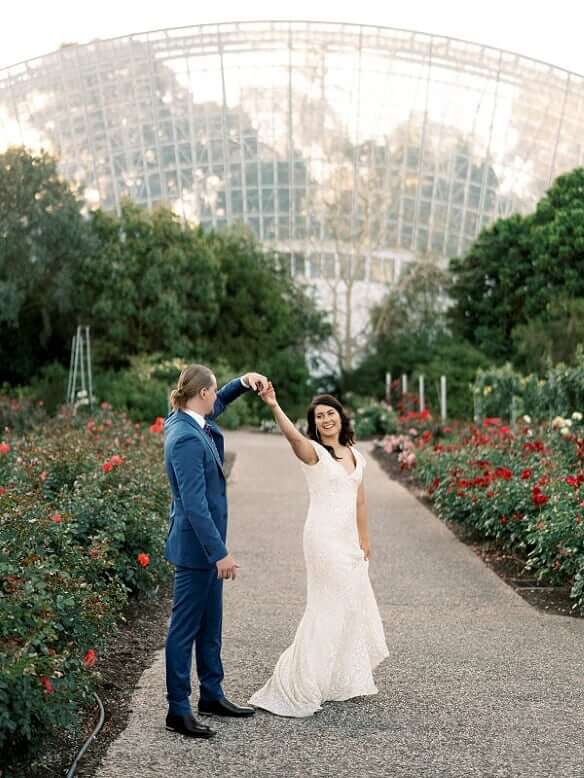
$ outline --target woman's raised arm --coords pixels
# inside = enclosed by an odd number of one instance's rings
[[[274,418],[280,429],[290,444],[295,454],[300,460],[306,464],[313,465],[319,461],[315,450],[309,441],[295,426],[278,404],[274,387],[272,383],[268,382],[267,386],[260,394],[261,399],[271,408]]]

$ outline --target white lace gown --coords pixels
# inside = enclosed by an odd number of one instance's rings
[[[249,699],[250,704],[281,716],[304,717],[314,714],[325,701],[340,701],[363,695],[372,695],[378,692],[371,672],[388,654],[382,622],[368,575],[368,565],[359,546],[356,518],[356,499],[366,462],[358,450],[352,447],[356,462],[356,469],[349,475],[341,463],[334,460],[323,446],[311,441],[319,458],[316,465],[302,465],[310,493],[310,502],[303,537],[303,544],[307,578],[307,604],[293,642],[279,658],[273,674],[266,684]]]

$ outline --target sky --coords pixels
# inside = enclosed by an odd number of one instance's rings
[[[168,2],[150,2],[146,0],[102,0],[85,3],[78,0],[50,0],[42,3],[29,0],[5,0],[0,31],[0,68],[53,51],[62,43],[85,43],[96,38],[107,38],[161,28],[230,21],[284,19],[347,22],[387,26],[451,36],[517,52],[584,75],[584,50],[577,0],[555,0],[552,4],[521,0],[411,0],[360,0],[343,5],[339,0],[278,0],[224,0],[220,3],[179,0]]]

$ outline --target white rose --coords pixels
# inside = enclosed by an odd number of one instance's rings
[[[572,415],[572,419],[576,421],[582,421],[583,417],[583,414],[579,412],[574,412]]]
[[[557,429],[564,426],[564,421],[563,417],[559,416],[556,416],[552,421],[552,429]]]
[[[531,417],[528,415],[524,415],[523,417],[523,421],[527,424],[531,424]]]
[[[560,430],[560,434],[563,436],[567,436],[570,435],[570,429],[567,427],[562,427]]]
[[[564,421],[564,426],[569,428],[572,427],[573,422],[571,420],[567,419],[565,420]]]

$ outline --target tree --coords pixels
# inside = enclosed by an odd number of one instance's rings
[[[436,262],[427,259],[406,265],[396,285],[391,289],[382,302],[372,310],[372,329],[377,340],[384,340],[404,334],[408,335],[417,333],[430,347],[437,337],[447,329],[445,314],[448,303],[447,293],[449,277],[447,272]]]
[[[446,374],[448,378],[449,415],[472,416],[472,398],[469,388],[478,367],[487,367],[488,358],[465,340],[450,333],[447,320],[449,274],[436,263],[428,259],[409,265],[404,271],[396,287],[391,290],[381,304],[372,310],[372,337],[369,352],[360,366],[345,378],[343,389],[366,395],[373,393],[380,397],[384,394],[386,371],[390,371],[394,378],[404,373],[412,377],[422,374],[426,377],[426,401],[436,409],[438,405],[438,391],[440,375]]]
[[[75,269],[88,252],[88,236],[78,196],[58,174],[55,160],[45,153],[33,154],[22,147],[11,148],[0,156],[0,358],[2,365],[1,379],[10,382],[23,382],[29,379],[43,363],[55,358],[64,359],[70,344],[71,332],[77,309],[77,298],[73,280]]]
[[[512,334],[515,354],[514,361],[515,366],[527,372],[544,374],[549,367],[558,363],[573,364],[580,344],[584,344],[584,299],[562,296],[550,303],[543,315],[515,328]]]
[[[464,257],[451,260],[450,269],[453,279],[449,291],[454,303],[448,316],[454,332],[495,360],[511,359],[513,354],[512,330],[518,325],[526,322],[528,286],[533,274],[531,227],[531,218],[515,215],[507,219],[501,219],[482,232]]]
[[[218,258],[225,285],[215,330],[208,344],[209,360],[219,355],[237,369],[259,369],[269,375],[283,392],[282,396],[297,405],[306,401],[311,391],[307,353],[316,350],[330,334],[325,318],[305,289],[295,283],[279,265],[277,256],[264,252],[248,229],[241,227],[235,227],[222,232],[210,233],[209,238],[214,252]]]
[[[529,316],[540,317],[560,296],[573,297],[584,297],[584,168],[578,168],[569,173],[558,177],[544,198],[539,202],[533,218],[532,237],[533,271],[527,281],[526,311]]]
[[[98,210],[92,214],[90,225],[94,251],[79,268],[78,282],[86,314],[85,319],[92,327],[96,344],[96,358],[102,365],[115,367],[125,364],[133,354],[158,352],[178,356],[185,356],[203,352],[216,324],[223,287],[219,263],[204,233],[198,228],[181,224],[177,216],[166,206],[148,211],[126,200],[119,216]]]

